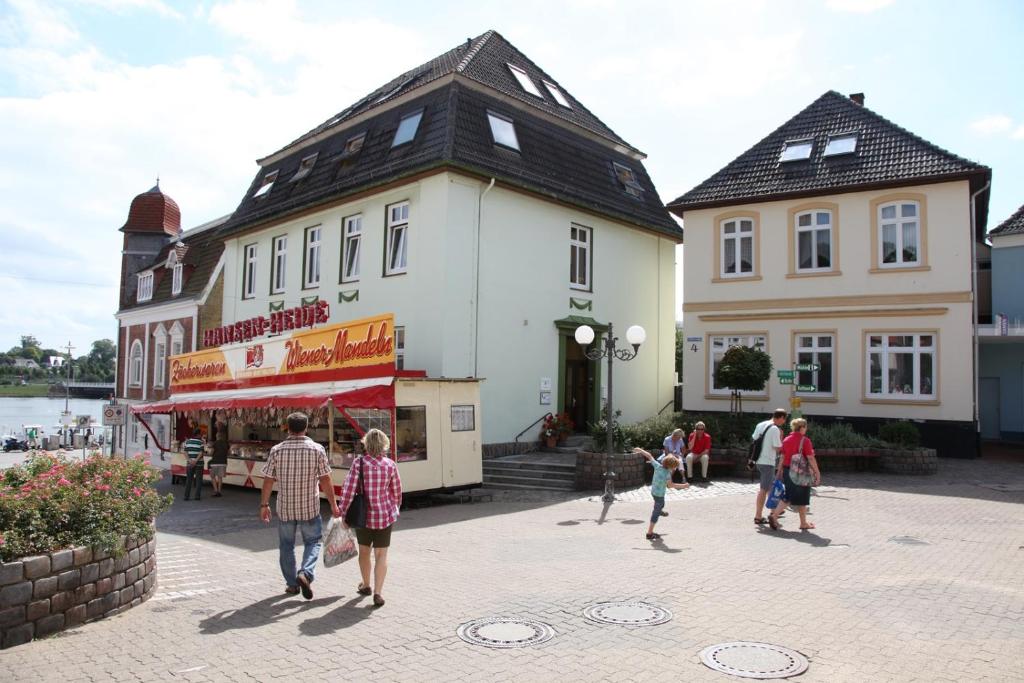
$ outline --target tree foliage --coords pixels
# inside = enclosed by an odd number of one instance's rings
[[[761,349],[737,345],[729,348],[724,354],[721,362],[715,371],[715,379],[717,384],[728,388],[732,390],[738,412],[742,412],[741,391],[762,391],[770,377],[772,368],[772,362],[770,356]]]

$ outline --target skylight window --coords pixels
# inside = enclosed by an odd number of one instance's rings
[[[380,103],[388,99],[410,85],[419,78],[419,74],[415,74],[402,81],[394,88],[386,92],[374,101],[374,105]]]
[[[412,141],[416,135],[423,112],[424,111],[420,110],[403,116],[396,131],[394,139],[391,146],[393,148]]]
[[[552,96],[561,106],[572,109],[570,104],[560,89],[554,84],[548,81],[544,80],[543,83]]]
[[[291,178],[291,182],[295,182],[307,176],[312,170],[316,162],[319,153],[317,152],[303,158],[295,175]]]
[[[644,189],[637,180],[634,171],[630,168],[613,161],[613,169],[618,180],[625,192],[635,197],[640,197]]]
[[[847,133],[838,135],[830,136],[825,150],[823,156],[832,156],[855,153],[858,141],[858,133]]]
[[[539,98],[544,99],[543,94],[528,75],[524,69],[510,64],[506,64],[520,85],[525,91]]]
[[[270,172],[265,175],[260,186],[253,196],[253,199],[257,199],[265,196],[269,194],[273,185],[278,175],[278,171],[275,170]]]
[[[809,159],[814,141],[810,139],[804,139],[802,140],[790,140],[785,142],[785,145],[780,157],[781,162],[804,160]]]
[[[510,119],[490,111],[487,112],[494,143],[519,151],[519,145],[513,121]]]

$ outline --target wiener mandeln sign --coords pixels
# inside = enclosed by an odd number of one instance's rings
[[[229,345],[170,357],[170,388],[172,393],[278,385],[378,376],[393,370],[395,358],[393,314],[384,314],[377,316],[309,330],[296,331],[288,335],[246,343]]]

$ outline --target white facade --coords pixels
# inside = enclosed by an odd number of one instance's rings
[[[973,420],[972,295],[972,231],[968,180],[960,181],[686,211],[685,326],[687,337],[701,337],[696,349],[688,342],[684,363],[684,408],[689,411],[728,410],[729,392],[713,386],[712,365],[715,352],[732,343],[764,342],[774,364],[772,378],[763,394],[744,393],[745,411],[787,407],[792,396],[800,396],[804,411],[822,415],[961,421]],[[800,268],[799,215],[822,212],[821,224],[828,227],[828,266]],[[796,377],[831,391],[799,393],[776,378],[776,369],[790,369],[811,356],[797,357],[801,346],[806,354],[830,354],[832,373],[828,378],[801,372]],[[749,220],[753,239],[750,272],[741,264],[729,271],[727,224]],[[908,242],[896,257],[883,255],[885,241],[897,233]],[[894,205],[898,213],[907,204],[905,227],[882,229],[899,221],[888,217]]]
[[[561,410],[557,398],[565,392],[563,358],[571,330],[560,330],[553,322],[574,315],[590,317],[603,324],[612,321],[623,346],[626,326],[640,324],[648,335],[635,360],[615,363],[615,407],[623,411],[623,421],[635,421],[651,416],[672,400],[674,335],[673,294],[675,243],[672,239],[503,187],[449,172],[440,172],[404,185],[259,228],[225,241],[224,323],[267,314],[271,305],[292,307],[317,296],[331,304],[331,323],[387,312],[395,313],[395,325],[405,330],[404,369],[425,370],[430,377],[480,377],[484,443],[509,442],[543,413]],[[399,274],[386,274],[394,261],[388,238],[390,209],[408,201],[405,270]],[[573,226],[590,229],[588,286],[574,288],[570,282],[570,235]],[[343,282],[343,236],[347,217],[361,216],[359,278]],[[271,254],[275,237],[288,236],[284,292],[272,294]],[[307,230],[319,226],[319,285],[303,288],[308,276]],[[253,297],[242,297],[249,275],[242,264],[251,262],[255,244]],[[541,389],[547,379],[551,386],[551,404],[541,404]],[[534,440],[538,427],[523,435],[523,440]],[[606,382],[603,362],[598,376]]]

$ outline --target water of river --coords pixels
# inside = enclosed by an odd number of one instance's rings
[[[0,397],[0,434],[20,433],[23,425],[31,424],[42,425],[45,434],[54,433],[65,405],[65,400],[61,398],[18,398]],[[97,422],[101,421],[102,407],[106,402],[102,400],[84,399],[70,399],[69,410],[73,416],[90,414]]]

